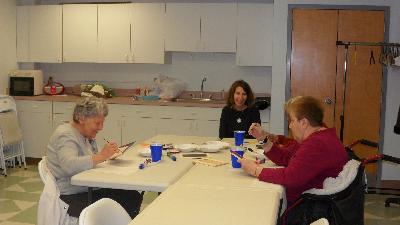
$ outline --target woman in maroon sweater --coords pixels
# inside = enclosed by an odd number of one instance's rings
[[[324,180],[328,177],[337,177],[339,173],[348,160],[347,154],[343,146],[337,136],[334,128],[326,128],[323,123],[323,110],[321,105],[316,98],[299,96],[291,99],[285,104],[285,110],[289,119],[289,127],[295,141],[290,142],[286,145],[280,145],[267,140],[271,135],[264,131],[259,124],[252,124],[248,132],[258,140],[265,140],[263,146],[265,155],[272,161],[283,168],[264,168],[252,161],[244,159],[240,160],[242,167],[246,172],[262,181],[283,185],[285,187],[288,205],[292,203],[305,191],[312,188],[322,188]]]

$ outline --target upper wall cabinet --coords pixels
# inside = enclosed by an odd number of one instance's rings
[[[29,33],[30,7],[32,6],[18,6],[17,9],[17,61],[20,62],[30,62],[29,38]]]
[[[201,5],[201,45],[199,51],[206,52],[236,52],[236,14],[237,10],[236,3],[206,3]]]
[[[237,22],[238,26],[237,41],[237,52],[236,57],[237,65],[242,66],[272,66],[272,62],[273,18],[273,4],[257,3],[238,3],[238,17]]]
[[[206,52],[236,52],[236,3],[166,3],[166,31],[165,50],[168,51]]]
[[[42,5],[38,6],[19,6],[17,9],[17,62],[43,62],[58,63],[62,62],[62,6],[56,5]]]
[[[98,58],[97,62],[110,63],[125,63],[130,62],[130,53],[131,55],[130,46],[130,16],[132,5],[130,4],[98,4]]]
[[[134,3],[133,6],[131,22],[131,51],[132,49],[131,58],[132,62],[137,63],[156,63],[161,64],[165,63],[164,39],[165,33],[165,3]]]
[[[165,4],[161,3],[136,3],[134,4],[89,4],[65,5],[64,8],[63,32],[64,62],[87,62],[110,63],[164,63],[165,59],[164,54],[164,31],[165,9]]]
[[[67,4],[63,6],[63,62],[97,62],[97,4],[79,4],[75,5],[71,4]]]
[[[199,13],[200,3],[166,3],[166,25],[165,48],[166,51],[180,51],[193,52],[197,51],[200,47],[200,11]]]

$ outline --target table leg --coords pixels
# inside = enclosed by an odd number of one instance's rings
[[[89,206],[92,202],[92,198],[93,200],[92,196],[93,192],[93,188],[91,187],[89,187],[88,190],[88,204]]]

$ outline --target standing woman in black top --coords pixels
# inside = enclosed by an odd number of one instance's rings
[[[251,138],[247,132],[252,123],[257,123],[261,124],[260,115],[259,111],[254,105],[254,95],[248,83],[242,80],[236,80],[232,85],[229,90],[229,94],[227,100],[227,105],[223,109],[221,114],[219,132],[219,138],[229,138],[234,137],[234,131],[237,130],[246,131],[246,138]]]

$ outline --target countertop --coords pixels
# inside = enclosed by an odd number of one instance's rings
[[[189,99],[186,99],[179,101],[151,100],[135,100],[131,97],[115,97],[106,99],[108,104],[114,104],[137,105],[141,105],[164,106],[171,106],[190,107],[194,107],[217,108],[223,108],[226,104],[224,100],[212,100],[207,102],[203,102]],[[12,96],[16,100],[21,100],[44,101],[67,102],[75,102],[82,97],[74,95],[62,95],[58,96],[42,95],[37,96]]]

